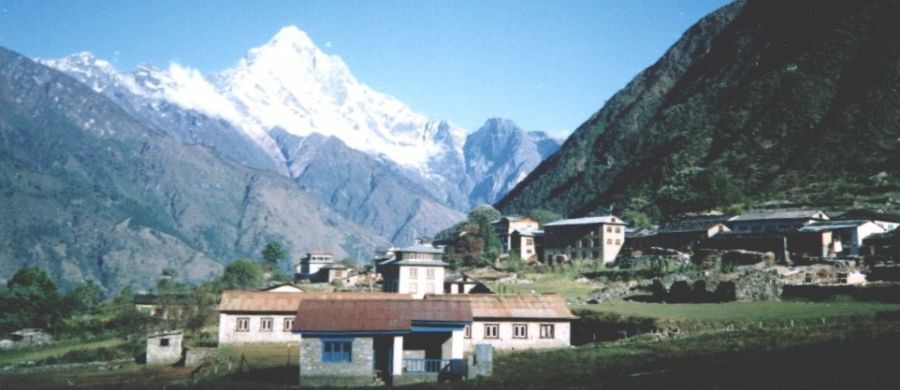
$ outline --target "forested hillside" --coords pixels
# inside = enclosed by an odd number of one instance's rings
[[[507,214],[543,207],[571,217],[612,210],[618,213],[641,213],[654,217],[713,208],[756,206],[762,204],[837,206],[868,203],[896,205],[900,182],[900,5],[897,1],[877,0],[829,2],[804,0],[787,2],[759,1],[736,2],[710,14],[689,29],[656,63],[641,72],[572,135],[555,155],[545,161],[496,206]]]

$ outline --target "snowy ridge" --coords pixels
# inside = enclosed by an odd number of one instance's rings
[[[96,58],[89,53],[81,53],[56,60],[40,60],[45,64],[76,77],[99,92],[110,86],[124,87],[133,94],[158,103],[167,102],[214,117],[224,119],[242,130],[277,161],[284,160],[269,131],[279,128],[293,135],[306,136],[315,133],[338,138],[350,147],[414,170],[431,182],[444,182],[448,160],[461,167],[465,131],[445,121],[432,120],[414,112],[399,100],[376,91],[358,81],[339,57],[322,52],[304,32],[293,26],[282,28],[267,44],[253,49],[233,67],[207,77],[195,69],[172,62],[165,71],[148,65],[130,73],[119,72],[109,62]]]

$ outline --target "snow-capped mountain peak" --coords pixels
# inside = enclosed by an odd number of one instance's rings
[[[294,135],[301,136],[317,133],[338,138],[352,148],[378,156],[382,155],[403,166],[417,170],[427,175],[442,171],[433,166],[433,161],[452,153],[459,161],[462,157],[461,146],[466,133],[461,129],[446,125],[444,130],[454,134],[455,146],[439,141],[429,132],[441,128],[430,124],[429,118],[414,112],[399,100],[371,89],[357,80],[340,57],[327,54],[317,47],[307,35],[294,26],[284,28],[265,44],[252,50],[233,67],[218,74],[216,83],[220,92],[237,106],[244,117],[249,118],[255,126],[264,129],[280,128]]]

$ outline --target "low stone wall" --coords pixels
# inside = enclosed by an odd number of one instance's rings
[[[210,362],[216,358],[218,349],[216,348],[208,348],[192,347],[188,348],[185,354],[185,366],[198,366],[204,363]]]
[[[844,296],[863,301],[900,302],[900,284],[896,284],[870,285],[865,286],[855,285],[790,285],[784,286],[783,298],[805,299],[816,301],[830,300],[840,296]]]

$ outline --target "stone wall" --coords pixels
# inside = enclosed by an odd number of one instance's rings
[[[286,313],[264,314],[242,314],[220,313],[219,318],[219,336],[218,341],[219,345],[261,343],[298,343],[301,335],[292,333],[285,327],[285,319],[293,319],[295,315]],[[272,318],[273,322],[273,329],[270,331],[260,331],[261,318]],[[249,318],[249,331],[237,331],[237,318]]]
[[[351,362],[341,363],[322,362],[322,338],[306,337],[300,343],[300,386],[359,386],[372,384],[374,380],[374,339],[370,337],[358,337],[352,338],[352,345]]]
[[[464,339],[465,350],[470,352],[474,350],[476,344],[489,344],[496,350],[519,350],[532,349],[570,347],[571,333],[570,321],[495,321],[478,319],[472,323],[471,337]],[[554,339],[540,339],[540,324],[554,324]],[[485,338],[485,324],[499,324],[499,338]],[[527,338],[513,338],[513,324],[527,324]]]
[[[212,362],[216,357],[218,349],[216,348],[212,348],[190,347],[185,353],[185,366],[191,367],[192,366],[198,366],[204,363]]]

